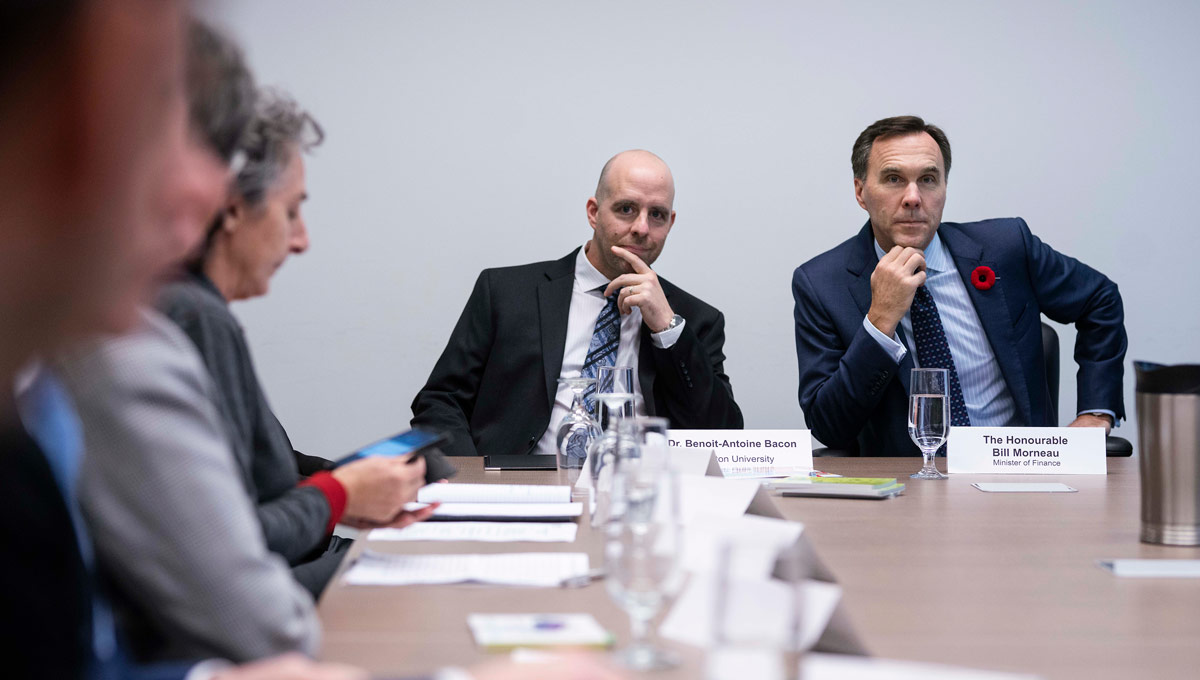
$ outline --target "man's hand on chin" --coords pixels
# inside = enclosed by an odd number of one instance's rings
[[[656,274],[649,266],[636,255],[618,246],[612,246],[612,252],[628,262],[633,269],[633,273],[622,275],[612,280],[604,292],[605,297],[610,296],[617,288],[621,291],[618,300],[618,307],[621,314],[629,314],[634,306],[641,309],[643,321],[651,332],[657,333],[667,329],[674,315]]]
[[[1111,432],[1113,423],[1112,419],[1106,415],[1084,414],[1077,417],[1068,427],[1104,427],[1106,436]]]

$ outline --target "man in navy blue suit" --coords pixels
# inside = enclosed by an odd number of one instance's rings
[[[1055,426],[1039,327],[1041,315],[1077,326],[1075,357],[1079,365],[1077,416],[1070,426],[1111,428],[1124,414],[1122,391],[1123,361],[1127,346],[1121,299],[1115,283],[1097,271],[1041,242],[1019,217],[968,223],[941,222],[952,155],[945,132],[913,115],[878,120],[859,135],[852,152],[855,197],[870,218],[857,235],[798,267],[793,275],[800,404],[814,436],[827,445],[873,456],[919,455],[907,432],[906,408],[910,370],[916,367],[948,368],[952,426]]]

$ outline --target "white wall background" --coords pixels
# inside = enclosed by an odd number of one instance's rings
[[[330,456],[407,425],[412,399],[437,358],[481,268],[557,258],[589,237],[583,209],[603,162],[616,151],[641,146],[662,155],[676,174],[678,220],[656,270],[726,312],[728,370],[749,428],[803,427],[797,400],[790,278],[794,267],[854,234],[866,218],[853,200],[848,151],[859,130],[880,117],[913,112],[947,129],[955,152],[945,219],[955,221],[1019,215],[1048,243],[1104,271],[1122,287],[1130,342],[1125,391],[1133,417],[1132,359],[1200,362],[1200,307],[1195,300],[1196,272],[1200,89],[1200,4],[1193,2],[748,2],[382,1],[216,0],[206,12],[242,43],[261,82],[285,87],[326,126],[328,141],[308,160],[312,249],[284,266],[267,297],[234,306],[246,326],[264,385],[280,417],[300,449]],[[1075,404],[1071,330],[1063,329],[1063,410]],[[1136,439],[1132,421],[1120,433]]]

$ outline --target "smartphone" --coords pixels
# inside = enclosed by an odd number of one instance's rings
[[[408,462],[414,462],[429,449],[447,441],[447,437],[443,434],[419,429],[413,429],[365,446],[336,462],[337,467],[370,456],[383,456],[392,457],[413,454]]]

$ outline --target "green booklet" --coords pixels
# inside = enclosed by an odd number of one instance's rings
[[[841,478],[811,478],[811,482],[825,484],[844,484],[863,485],[878,489],[889,487],[894,485],[898,482],[896,478],[878,478],[856,477],[843,477]]]

